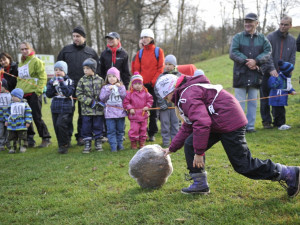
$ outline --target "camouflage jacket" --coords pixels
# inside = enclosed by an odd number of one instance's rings
[[[83,116],[101,115],[105,114],[103,112],[103,107],[101,107],[98,103],[93,109],[91,106],[94,99],[97,103],[98,102],[100,101],[99,97],[101,90],[102,86],[104,85],[104,81],[101,77],[96,74],[92,76],[87,76],[85,75],[79,80],[76,91],[76,95],[79,102],[81,103],[82,113]]]

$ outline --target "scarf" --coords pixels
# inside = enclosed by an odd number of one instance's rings
[[[112,60],[113,66],[116,62],[116,53],[117,49],[121,47],[121,43],[120,41],[117,47],[112,47],[108,45],[106,46],[111,50],[112,54]]]

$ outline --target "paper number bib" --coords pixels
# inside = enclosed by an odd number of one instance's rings
[[[23,66],[18,68],[18,76],[23,79],[27,79],[31,78],[29,72],[29,63]]]
[[[16,102],[16,103],[11,104],[11,115],[14,116],[24,116],[25,110],[25,103]]]
[[[7,107],[11,102],[11,94],[7,93],[0,93],[0,107]]]

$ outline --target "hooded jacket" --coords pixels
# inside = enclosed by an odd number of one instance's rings
[[[149,44],[143,47],[143,53],[141,59],[137,56],[139,56],[139,50],[136,55],[134,64],[133,65],[134,72],[138,71],[143,77],[143,82],[144,84],[148,84],[150,83],[153,88],[159,75],[163,73],[164,63],[164,53],[162,49],[160,47],[159,51],[159,55],[158,60],[156,59],[155,52],[155,45],[153,44]]]
[[[184,122],[179,131],[172,141],[169,149],[171,152],[175,152],[183,146],[186,138],[193,133],[193,144],[195,153],[201,155],[206,151],[210,134],[211,133],[227,133],[239,129],[247,124],[247,120],[238,100],[223,88],[216,98],[217,91],[214,89],[210,89],[200,86],[190,86],[194,84],[210,84],[208,78],[203,75],[202,76],[190,77],[185,77],[181,83],[175,88],[172,101],[183,110],[184,115],[190,122],[190,124]],[[213,104],[214,114],[209,112],[208,107],[213,103],[214,97],[215,99]]]
[[[147,106],[147,107],[151,108],[153,103],[153,99],[152,95],[148,92],[146,88],[144,88],[140,91],[132,90],[128,91],[126,96],[123,102],[123,107],[128,111],[131,109],[135,109],[135,114],[131,114],[128,112],[128,119],[131,120],[138,121],[142,121],[146,120],[149,116],[149,113],[143,111],[143,108]]]

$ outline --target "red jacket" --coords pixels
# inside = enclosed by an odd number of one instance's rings
[[[214,102],[213,106],[215,113],[211,114],[208,110],[208,106],[210,106],[217,93],[216,89],[210,89],[199,86],[192,86],[190,85],[199,83],[204,84],[208,84],[210,83],[207,77],[203,76],[198,76],[196,77],[186,77],[185,79],[187,82],[176,88],[173,97],[173,101],[177,107],[180,97],[182,102],[178,105],[182,110],[185,116],[187,117],[191,124],[183,123],[180,130],[172,141],[169,149],[171,152],[175,152],[183,146],[186,138],[193,133],[193,145],[195,153],[201,155],[206,151],[210,133],[224,133],[231,132],[240,128],[247,124],[247,120],[238,100],[223,88],[219,93]],[[182,93],[186,87],[189,87],[183,94]]]
[[[163,73],[164,65],[164,53],[162,49],[160,47],[159,51],[159,55],[158,60],[156,59],[155,52],[155,46],[154,44],[150,44],[146,46],[144,46],[144,48],[143,53],[140,62],[139,55],[139,51],[137,52],[133,66],[133,70],[132,73],[136,72],[137,71],[142,75],[144,84],[151,83],[151,84],[153,88],[159,75]]]

